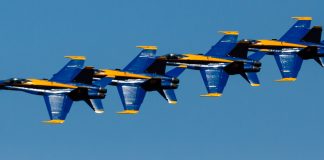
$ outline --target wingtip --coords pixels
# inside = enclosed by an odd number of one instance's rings
[[[157,50],[157,46],[137,46],[135,47],[140,48],[148,50]]]
[[[205,94],[199,95],[202,97],[219,97],[223,95],[220,93],[207,93],[209,94]]]
[[[177,104],[177,101],[168,101],[169,104]]]
[[[95,110],[95,113],[100,114],[104,113],[104,110]]]
[[[64,120],[56,119],[52,119],[54,120],[43,121],[43,123],[50,124],[63,124],[64,122]]]
[[[219,31],[219,33],[226,35],[237,35],[240,33],[237,31]]]
[[[296,16],[291,18],[294,18],[292,19],[301,20],[312,20],[312,17],[306,16]]]
[[[86,57],[84,56],[65,56],[63,57],[68,58],[74,60],[86,60]]]
[[[120,114],[136,114],[140,111],[136,110],[124,110],[116,113]]]
[[[254,87],[259,87],[261,85],[259,84],[253,83],[249,84]]]
[[[297,80],[297,78],[281,78],[283,79],[275,80],[277,82],[293,82]]]

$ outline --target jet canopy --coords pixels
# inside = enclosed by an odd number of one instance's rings
[[[29,82],[29,80],[20,78],[11,78],[6,80],[5,79],[4,83],[9,84],[22,84],[28,82]]]
[[[186,57],[185,56],[181,54],[170,53],[170,54],[163,55],[168,59],[178,59]]]

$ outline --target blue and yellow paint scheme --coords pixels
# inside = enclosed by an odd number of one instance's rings
[[[99,81],[93,82],[94,71],[93,67],[83,67],[85,59],[85,57],[81,56],[67,56],[65,57],[71,59],[58,73],[54,74],[51,79],[32,79],[13,78],[6,80],[0,81],[0,89],[6,90],[23,91],[32,94],[39,95],[43,95],[47,108],[49,114],[50,120],[43,122],[50,124],[62,124],[65,120],[68,113],[72,105],[73,101],[77,101],[82,100],[86,102],[96,113],[103,113],[103,107],[100,99],[104,98],[107,91],[103,88],[110,83],[110,79],[106,78]]]
[[[238,34],[240,34],[236,31],[221,31],[220,33],[225,34],[205,55],[199,54],[168,54],[160,57],[156,60],[166,62],[167,65],[174,66],[178,68],[186,68],[190,69],[199,70],[201,74],[203,80],[208,93],[200,96],[209,97],[216,97],[221,96],[228,80],[230,74],[231,75],[240,74],[243,78],[249,82],[251,86],[260,86],[259,80],[256,73],[260,71],[261,64],[258,57],[253,56],[249,57],[247,56],[248,52],[248,47],[251,42],[245,40],[237,42]]]
[[[257,52],[256,54],[261,54],[273,55],[275,59],[282,77],[283,78],[275,81],[279,82],[289,82],[296,81],[297,77],[302,65],[303,60],[313,59],[323,67],[324,67],[324,46],[321,42],[322,26],[314,26],[311,28],[312,17],[291,17],[297,20],[289,30],[278,40],[256,40],[252,42],[249,50]]]
[[[156,61],[156,56],[157,46],[136,46],[142,50],[123,70],[99,69],[95,74],[95,78],[111,78],[112,82],[109,84],[117,87],[124,109],[124,110],[117,113],[122,114],[135,114],[139,112],[140,107],[143,102],[146,92],[151,91],[155,91],[159,92],[164,99],[168,101],[169,104],[176,104],[177,101],[174,90],[178,88],[179,80],[177,77],[181,74],[184,69],[174,69],[166,73],[165,72],[166,66]]]

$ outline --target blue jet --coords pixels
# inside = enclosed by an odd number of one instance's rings
[[[181,74],[184,69],[180,68],[169,71],[165,73],[166,66],[157,62],[156,61],[156,54],[157,46],[137,46],[138,48],[142,48],[142,51],[138,54],[136,58],[131,61],[125,68],[121,70],[101,69],[97,70],[95,77],[100,79],[101,78],[107,78],[112,79],[111,85],[116,86],[123,104],[124,110],[117,113],[122,114],[134,114],[138,113],[147,91],[157,91],[165,99],[171,104],[176,104],[177,100],[174,90],[178,88],[179,80],[177,77]]]
[[[94,74],[94,70],[93,67],[87,67],[83,68],[85,57],[81,56],[65,56],[71,59],[58,73],[54,74],[52,78],[48,80],[46,79],[35,79],[31,78],[29,79],[13,78],[6,80],[0,81],[0,89],[7,90],[21,91],[37,95],[42,95],[45,101],[50,119],[50,120],[43,122],[51,124],[63,124],[66,117],[72,105],[73,101],[78,101],[82,100],[86,102],[96,113],[103,113],[104,111],[102,104],[101,99],[105,98],[107,90],[103,88],[109,83],[110,83],[109,79],[103,79],[99,81],[92,83]]]
[[[324,41],[321,41],[322,27],[320,26],[314,26],[310,29],[312,18],[310,17],[292,17],[298,21],[278,40],[256,40],[251,44],[250,49],[252,51],[256,51],[256,54],[263,55],[261,54],[273,55],[275,59],[282,77],[278,82],[288,82],[295,81],[300,70],[302,65],[303,60],[313,59],[323,67],[324,67]]]
[[[186,68],[190,69],[199,70],[201,74],[203,80],[208,93],[200,96],[214,97],[221,96],[228,80],[230,74],[231,75],[239,74],[252,86],[259,86],[260,84],[259,80],[256,73],[260,71],[261,63],[258,61],[260,57],[254,55],[248,56],[248,47],[251,42],[244,40],[237,42],[238,32],[234,31],[223,31],[224,36],[204,55],[200,54],[169,54],[159,57],[158,60],[166,62],[167,65],[173,66],[177,66],[177,68]]]

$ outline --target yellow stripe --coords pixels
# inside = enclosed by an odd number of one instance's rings
[[[123,110],[125,111],[117,112],[119,114],[136,114],[140,111],[136,110]]]
[[[292,17],[293,19],[300,20],[312,20],[312,17]]]
[[[295,78],[281,78],[283,79],[275,80],[277,82],[292,82],[298,80]]]
[[[177,101],[168,101],[169,104],[177,104]]]
[[[252,83],[251,86],[256,87],[260,86],[260,84],[258,84]]]
[[[207,93],[209,94],[204,94],[199,96],[206,97],[218,97],[223,95],[220,93]]]
[[[30,80],[23,84],[24,85],[39,86],[57,87],[68,88],[74,89],[79,87],[76,86],[62,83],[60,83],[54,82],[46,80],[32,79],[27,79]]]
[[[86,60],[86,57],[82,56],[65,56],[65,58],[69,58],[73,60]]]
[[[135,47],[140,48],[148,50],[157,50],[157,47],[155,46],[137,46]]]
[[[117,70],[100,70],[103,72],[96,73],[95,77],[96,76],[105,76],[111,78],[121,77],[126,78],[131,78],[144,79],[148,79],[152,78],[150,76],[146,76],[138,74],[131,73]]]
[[[271,40],[257,40],[257,43],[253,44],[253,46],[268,46],[279,47],[277,46],[282,47],[300,48],[306,48],[307,46],[299,44],[285,42],[281,41]]]
[[[56,119],[52,119],[54,120],[44,121],[43,122],[43,123],[52,124],[63,124],[64,122],[64,120]]]
[[[208,56],[201,55],[191,54],[184,54],[185,57],[184,57],[178,60],[185,60],[200,61],[211,62],[226,63],[230,63],[234,61],[220,58],[216,58]]]
[[[240,33],[237,31],[220,31],[218,32],[226,35],[237,35]]]
[[[177,67],[179,68],[187,68],[187,65],[182,64]]]

